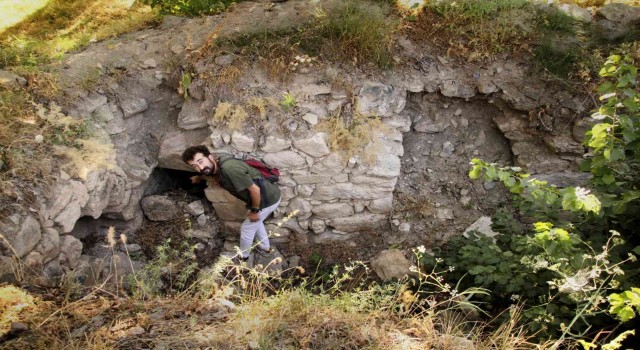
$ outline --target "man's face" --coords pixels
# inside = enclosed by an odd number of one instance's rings
[[[196,153],[193,158],[193,159],[187,162],[192,168],[200,173],[208,176],[213,174],[214,168],[214,164],[210,157],[206,157],[201,153]]]

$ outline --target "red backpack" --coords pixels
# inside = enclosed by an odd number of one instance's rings
[[[229,157],[220,161],[220,166],[224,162],[230,159],[234,159],[243,161],[248,165],[258,170],[262,174],[264,178],[273,183],[277,183],[280,177],[280,173],[278,169],[270,166],[260,159],[252,158],[248,156],[244,156],[243,158]]]

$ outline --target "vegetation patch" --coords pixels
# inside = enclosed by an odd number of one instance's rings
[[[367,116],[357,113],[351,115],[351,113],[343,113],[341,107],[328,120],[320,122],[317,126],[317,130],[327,132],[329,136],[328,140],[329,146],[332,151],[341,153],[344,159],[349,159],[355,155],[362,155],[365,161],[369,164],[374,163],[378,152],[380,149],[379,133],[384,133],[387,128],[382,122],[380,118]]]
[[[333,62],[349,62],[356,64],[371,62],[380,67],[389,67],[393,63],[391,51],[392,36],[397,24],[389,19],[390,7],[383,4],[366,1],[357,1],[349,0],[325,9],[319,6],[310,21],[299,27],[270,31],[259,31],[219,40],[213,44],[220,52],[234,50],[247,57],[248,61],[257,60],[265,67],[272,77],[286,80],[292,72],[303,67],[322,60]]]

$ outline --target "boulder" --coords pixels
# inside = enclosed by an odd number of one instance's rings
[[[77,267],[80,260],[83,245],[82,245],[81,241],[71,235],[66,235],[60,238],[60,263],[61,263],[67,266],[71,269],[73,269]]]
[[[165,196],[159,195],[152,195],[146,197],[142,199],[141,204],[143,210],[145,215],[149,220],[156,221],[168,221],[174,218],[178,213],[178,209],[176,205],[172,200]]]
[[[388,281],[392,279],[396,279],[400,280],[411,272],[410,269],[413,265],[404,255],[399,249],[390,249],[388,250],[383,250],[371,259],[371,267],[378,276],[378,277],[384,281]]]
[[[368,82],[363,85],[357,98],[355,107],[357,112],[369,116],[389,117],[402,111],[406,103],[406,90],[390,86],[375,82]]]
[[[247,211],[245,203],[233,196],[228,192],[218,186],[214,187],[210,186],[205,189],[205,195],[212,205],[219,219],[227,222],[236,221],[243,221],[246,217],[246,211]]]
[[[6,241],[0,241],[0,245],[3,249],[3,255],[11,256],[15,253],[18,258],[22,258],[32,251],[41,239],[41,227],[37,219],[28,213],[16,213],[0,219],[0,233],[2,233]],[[7,248],[6,243],[10,244]]]

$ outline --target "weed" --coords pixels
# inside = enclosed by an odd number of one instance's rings
[[[179,87],[178,89],[178,93],[183,96],[185,100],[189,98],[189,88],[191,84],[192,80],[191,79],[191,73],[187,71],[184,71],[181,76]]]
[[[284,109],[285,111],[289,111],[290,110],[294,107],[296,106],[297,102],[295,98],[292,94],[288,93],[284,93],[286,94],[283,94],[283,98],[280,104]]]
[[[365,116],[357,113],[352,116],[348,113],[344,113],[340,107],[328,120],[320,122],[317,126],[317,130],[327,132],[329,136],[328,141],[330,148],[336,152],[341,152],[345,159],[349,159],[355,155],[362,155],[367,163],[371,163],[375,160],[376,154],[380,147],[376,141],[379,141],[378,134],[385,131],[385,127],[379,118]]]

